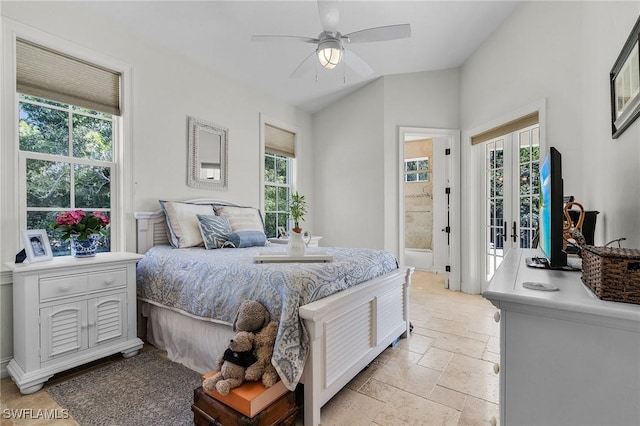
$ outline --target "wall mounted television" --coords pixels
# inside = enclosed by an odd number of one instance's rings
[[[526,264],[532,267],[556,269],[574,269],[567,265],[567,254],[564,249],[563,236],[564,214],[563,210],[564,204],[562,169],[562,154],[554,147],[550,147],[547,151],[544,161],[540,169],[540,200],[539,235],[539,246],[544,256],[539,257],[526,258]]]

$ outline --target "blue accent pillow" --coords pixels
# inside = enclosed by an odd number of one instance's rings
[[[236,248],[243,248],[257,246],[264,246],[266,243],[266,236],[264,232],[258,231],[238,231],[236,232],[232,232],[229,236],[227,242],[232,244]]]
[[[197,214],[198,223],[206,249],[215,249],[223,247],[227,241],[231,233],[233,232],[228,218],[224,216],[208,215]]]

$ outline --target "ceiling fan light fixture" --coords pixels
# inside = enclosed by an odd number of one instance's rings
[[[343,54],[343,47],[341,42],[334,39],[329,39],[331,40],[326,40],[319,43],[317,49],[317,55],[320,63],[324,68],[329,69],[333,69],[341,62]]]

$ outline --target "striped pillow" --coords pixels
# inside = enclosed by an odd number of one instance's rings
[[[228,219],[233,232],[244,231],[259,231],[264,233],[264,225],[260,210],[250,207],[222,206],[218,205],[214,205],[214,209],[217,216],[226,216]]]
[[[205,215],[198,214],[197,216],[200,229],[204,243],[206,249],[215,249],[223,247],[233,232],[227,217],[223,216]]]

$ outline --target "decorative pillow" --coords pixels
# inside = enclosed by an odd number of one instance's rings
[[[204,244],[198,223],[197,214],[208,215],[214,214],[213,205],[209,204],[197,204],[160,200],[160,204],[165,214],[169,231],[169,239],[172,245],[177,248],[182,248],[200,246]]]
[[[233,232],[228,219],[226,216],[206,215],[197,214],[198,222],[204,243],[206,249],[215,249],[223,247],[229,236]]]
[[[231,233],[228,238],[227,243],[231,243],[235,248],[243,248],[257,246],[264,246],[266,243],[266,235],[261,231],[240,231]]]
[[[264,224],[260,210],[252,207],[243,207],[231,206],[213,205],[217,216],[224,216],[228,217],[231,227],[234,232],[241,231],[259,231],[264,233]]]

